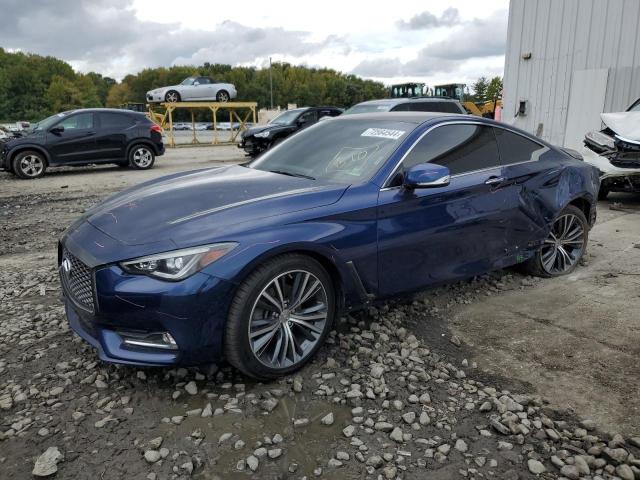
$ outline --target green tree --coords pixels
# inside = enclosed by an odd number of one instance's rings
[[[494,101],[502,97],[503,83],[501,76],[496,76],[491,79],[487,87],[486,92],[486,96],[487,100]]]
[[[120,83],[112,86],[109,91],[107,96],[105,105],[108,107],[117,107],[130,101],[133,96],[130,88],[127,83]]]
[[[487,101],[487,91],[489,83],[486,77],[482,76],[476,80],[477,81],[472,84],[472,88],[474,92],[473,100],[478,103]]]

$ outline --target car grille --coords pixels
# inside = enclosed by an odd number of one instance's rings
[[[63,250],[60,272],[63,286],[66,292],[73,301],[81,307],[91,312],[94,312],[93,289],[92,274],[91,269],[67,250]]]

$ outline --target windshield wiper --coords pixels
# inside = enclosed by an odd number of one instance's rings
[[[269,172],[279,174],[291,176],[296,177],[303,178],[311,180],[316,180],[316,178],[314,177],[298,173],[291,172],[282,170],[269,170]]]

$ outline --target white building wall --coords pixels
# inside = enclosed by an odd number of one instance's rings
[[[640,94],[640,0],[511,0],[510,8],[503,97],[504,101],[503,121],[524,129],[558,145],[577,146],[586,131],[576,138],[576,132],[583,128],[596,129],[600,127],[599,112],[624,111]],[[594,78],[593,86],[580,81],[580,97],[571,102],[574,112],[569,112],[573,78]],[[527,101],[526,116],[516,116],[520,100]],[[597,72],[606,68],[604,87]],[[582,118],[580,124],[567,125],[568,118],[572,123],[578,117]],[[532,53],[529,60],[521,58],[526,53]],[[565,133],[571,132],[569,139]]]

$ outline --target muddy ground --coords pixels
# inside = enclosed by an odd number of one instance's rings
[[[509,269],[391,302],[340,320],[318,358],[293,377],[266,384],[255,383],[224,365],[195,369],[141,369],[103,364],[67,327],[61,304],[55,262],[57,237],[85,208],[122,188],[175,171],[203,168],[222,162],[243,160],[235,147],[171,149],[150,172],[136,172],[110,166],[56,171],[39,181],[20,181],[0,172],[0,478],[32,478],[32,472],[79,479],[252,478],[500,478],[603,478],[640,479],[639,351],[640,344],[640,197],[620,196],[599,204],[599,220],[592,232],[589,259],[572,276],[542,281]]]

